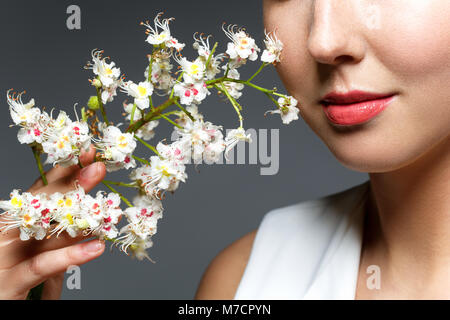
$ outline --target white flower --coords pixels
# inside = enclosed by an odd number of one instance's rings
[[[111,102],[116,95],[116,91],[120,86],[123,80],[120,76],[120,68],[115,67],[115,63],[113,62],[108,63],[105,58],[102,57],[103,51],[95,49],[92,52],[92,62],[88,62],[84,69],[92,69],[94,73],[100,81],[102,86],[101,98],[103,103]]]
[[[197,38],[197,32],[193,34],[194,41],[193,48],[197,50],[199,55],[198,59],[200,59],[206,66],[207,60],[211,54],[211,50],[209,42],[210,35],[205,38],[200,33]],[[225,54],[222,53],[217,55],[213,55],[210,57],[210,61],[205,71],[206,80],[210,80],[215,78],[215,77],[220,71],[219,65],[225,59]]]
[[[76,190],[71,191],[65,194],[55,193],[50,196],[50,200],[54,205],[55,209],[54,216],[54,220],[58,223],[54,229],[50,233],[50,235],[56,234],[58,235],[65,231],[72,237],[76,237],[84,229],[84,225],[80,223],[83,219],[82,212],[80,205],[85,196],[84,188],[78,186]]]
[[[170,144],[166,144],[159,142],[156,148],[158,152],[163,158],[171,161],[175,161],[184,164],[189,163],[191,156],[191,141],[188,139],[179,139]]]
[[[179,51],[183,49],[185,45],[178,42],[178,40],[171,36],[169,25],[170,21],[174,20],[174,18],[167,18],[160,21],[159,18],[164,13],[160,12],[156,16],[154,20],[154,27],[150,26],[149,22],[143,23],[142,21],[141,25],[147,26],[147,32],[148,36],[146,41],[150,44],[156,46],[160,45],[164,45],[169,48],[173,48]]]
[[[65,167],[73,165],[78,163],[78,158],[81,154],[82,149],[87,150],[91,143],[91,137],[89,133],[89,128],[87,123],[78,121],[72,122],[64,111],[61,110],[56,120],[51,119],[46,130],[43,135],[45,140],[42,143],[43,151],[49,155],[45,163],[50,163],[54,165],[57,163]]]
[[[18,228],[20,229],[20,239],[24,241],[33,238],[40,240],[44,238],[50,225],[51,216],[50,215],[50,209],[48,208],[45,194],[33,196],[31,193],[26,193],[20,194],[20,190],[14,190],[10,195],[10,200],[0,201],[0,208],[6,212],[0,213],[1,220],[0,223],[0,230],[6,231],[11,229]]]
[[[152,156],[150,159],[150,165],[144,165],[132,171],[130,175],[130,179],[140,182],[143,189],[149,197],[154,197],[161,199],[165,191],[174,192],[178,187],[180,181],[185,182],[187,175],[185,172],[185,165],[180,161],[174,161],[170,159],[162,159],[157,156]]]
[[[32,99],[27,103],[22,103],[22,95],[26,92],[22,92],[17,95],[9,93],[13,90],[11,89],[7,91],[7,99],[9,106],[11,117],[13,121],[16,125],[21,125],[19,124],[28,125],[33,124],[37,122],[39,118],[40,114],[40,110],[34,107],[36,102]]]
[[[104,196],[102,191],[98,192],[95,198],[86,194],[81,186],[77,184],[77,188],[64,194],[57,192],[48,197],[45,193],[34,195],[28,192],[22,194],[16,189],[10,195],[11,199],[7,201],[0,201],[0,208],[7,211],[0,213],[0,230],[20,229],[20,239],[25,240],[32,238],[41,240],[46,236],[59,235],[65,231],[71,236],[75,237],[82,234],[86,236],[92,234],[102,239],[112,239],[118,236],[116,225],[123,213],[120,207],[120,196],[114,192]],[[161,209],[156,201],[145,200],[145,203],[152,212],[146,216],[154,215],[159,218],[162,214]]]
[[[190,113],[194,120],[203,120],[203,116],[198,110],[198,106],[194,104],[188,106],[184,109]],[[178,115],[178,117],[176,121],[180,126],[184,127],[187,123],[192,121],[185,112],[180,110],[174,114]]]
[[[138,129],[135,133],[136,136],[144,140],[148,140],[152,139],[155,135],[155,133],[154,129],[159,125],[159,121],[157,120],[153,120],[146,123]],[[127,115],[125,119],[130,121],[131,119],[131,114],[135,104],[124,102],[123,105]],[[135,112],[134,113],[133,121],[137,121],[141,119],[142,119],[142,111],[136,108]]]
[[[133,255],[140,260],[146,258],[152,261],[146,252],[146,249],[150,248],[153,244],[151,238],[157,231],[157,222],[162,216],[163,209],[160,201],[156,199],[139,196],[134,199],[135,206],[126,209],[124,213],[129,223],[121,229],[120,234],[124,234],[124,235],[116,239],[116,243],[120,245],[122,251],[127,252],[130,248]]]
[[[290,122],[294,120],[298,120],[298,116],[299,110],[297,106],[298,102],[296,99],[290,96],[285,96],[287,97],[281,97],[278,99],[278,103],[280,106],[280,108],[275,110],[270,110],[265,113],[265,114],[269,113],[273,114],[277,113],[281,115],[282,122],[285,124],[289,124]]]
[[[237,29],[235,32],[234,28],[238,26],[234,25],[229,25],[226,31],[223,23],[222,28],[227,36],[232,42],[228,43],[228,47],[226,52],[230,57],[230,59],[235,59],[239,57],[243,59],[248,59],[252,61],[256,60],[258,56],[258,53],[260,50],[256,44],[254,39],[249,36],[244,30],[243,28]]]
[[[192,62],[188,60],[184,57],[177,57],[175,54],[173,57],[178,63],[181,67],[183,71],[183,78],[186,83],[192,84],[203,80],[205,75],[205,60],[198,58]]]
[[[223,83],[228,92],[233,98],[238,99],[242,96],[242,92],[241,91],[245,86],[244,84],[236,82],[228,81],[224,81]],[[238,71],[235,69],[230,69],[227,77],[230,78],[238,80],[240,79],[240,75]],[[226,70],[225,66],[222,67]]]
[[[136,167],[136,164],[132,154],[137,145],[132,133],[124,133],[118,128],[114,126],[109,126],[103,130],[103,139],[97,141],[96,145],[97,149],[101,150],[103,158],[106,160],[105,165],[108,172],[116,171],[123,168],[127,169]]]
[[[98,191],[95,198],[89,195],[86,195],[81,203],[82,220],[78,222],[79,226],[88,226],[89,230],[86,234],[91,233],[102,239],[105,238],[113,239],[117,237],[118,231],[115,225],[118,223],[119,219],[123,212],[120,208],[120,198],[118,194],[114,193],[110,193],[105,197],[102,191]]]
[[[166,94],[170,93],[172,87],[175,82],[175,80],[170,73],[174,65],[170,64],[171,52],[167,50],[161,50],[154,52],[152,56],[149,56],[149,64],[153,57],[151,76],[150,80],[154,85],[155,89],[161,90],[166,92]],[[144,74],[146,79],[149,79],[149,67],[148,65]]]
[[[150,104],[149,98],[153,93],[153,86],[150,82],[146,81],[136,84],[131,81],[128,81],[121,86],[122,90],[126,93],[134,98],[134,102],[139,109],[143,110],[149,108]]]
[[[225,139],[226,147],[225,154],[227,155],[230,150],[240,141],[248,142],[251,143],[252,141],[251,136],[249,133],[248,136],[243,128],[244,127],[239,127],[228,132],[226,137]]]
[[[88,64],[87,68],[92,69],[95,75],[97,75],[103,86],[104,87],[108,87],[112,85],[116,81],[120,78],[120,68],[115,67],[115,63],[113,62],[107,63],[105,58],[102,57],[103,51],[95,49],[92,52],[92,57],[93,63]]]
[[[144,140],[150,140],[155,136],[155,132],[154,129],[159,125],[159,121],[155,120],[151,120],[153,121],[150,121],[145,124],[135,132],[135,135],[140,138]]]
[[[202,82],[190,83],[180,82],[174,85],[174,95],[180,97],[180,103],[186,105],[196,104],[200,104],[210,93],[207,88],[206,83]]]
[[[230,59],[228,63],[228,66],[230,70],[236,69],[246,64],[247,63],[247,59],[244,59],[238,56],[236,59]]]
[[[223,135],[221,131],[222,127],[214,125],[210,122],[203,122],[203,120],[197,120],[196,122],[188,121],[183,129],[177,129],[181,136],[179,140],[180,142],[189,141],[188,145],[191,150],[191,156],[195,163],[199,163],[204,157],[207,162],[217,161],[225,148],[225,143],[223,139]]]
[[[140,208],[140,212],[141,216],[144,216],[149,218],[153,217],[157,219],[159,219],[163,217],[163,206],[161,200],[151,197],[146,196],[148,195],[137,194],[133,199],[132,203],[135,207]]]
[[[20,126],[17,137],[20,143],[25,144],[30,144],[34,142],[41,143],[44,139],[44,134],[47,129],[50,119],[49,115],[45,112],[41,112],[40,108],[34,107],[34,99],[32,99],[27,103],[22,103],[22,96],[24,92],[20,93],[16,96],[15,94],[10,94],[11,90],[7,90],[7,99],[9,106],[11,117],[15,125]]]
[[[265,35],[266,37],[264,41],[266,48],[263,52],[261,59],[262,62],[272,63],[276,62],[280,62],[280,55],[283,48],[283,44],[276,36],[275,32],[272,33],[272,35],[265,30]]]
[[[113,84],[108,87],[104,87],[101,93],[101,99],[103,104],[105,104],[113,101],[114,97],[117,96],[117,89],[121,86],[122,80],[120,79],[116,81]]]

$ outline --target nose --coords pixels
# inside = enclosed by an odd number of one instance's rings
[[[340,64],[344,62],[351,63],[358,62],[364,58],[365,45],[360,34],[357,22],[355,18],[352,14],[351,1],[333,0],[316,0],[313,6],[313,17],[307,44],[309,52],[314,59],[321,64],[336,65]]]

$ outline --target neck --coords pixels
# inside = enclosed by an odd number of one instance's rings
[[[409,266],[410,273],[412,269],[423,275],[432,274],[450,266],[450,137],[447,137],[423,156],[412,163],[400,169],[390,172],[370,174],[370,194],[368,204],[370,230],[372,234],[369,247],[371,242],[383,252],[389,264]]]

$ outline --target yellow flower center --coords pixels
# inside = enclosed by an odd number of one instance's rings
[[[119,147],[124,148],[126,147],[128,143],[127,144],[126,137],[122,135],[118,137],[118,143]]]
[[[11,204],[16,207],[19,207],[19,209],[22,205],[23,204],[21,200],[16,197],[15,197],[11,199]]]
[[[138,86],[138,91],[140,96],[147,96],[147,90],[146,88],[142,86]]]
[[[160,41],[164,40],[165,38],[166,40],[166,34],[162,33],[158,35],[157,39]]]
[[[72,215],[70,213],[65,216],[67,217],[65,217],[69,224],[72,225],[74,223]]]
[[[190,67],[190,74],[194,74],[198,73],[199,70],[199,66],[196,64],[192,64]]]
[[[168,168],[165,166],[161,166],[162,174],[167,177],[171,176],[170,175],[169,171],[168,173]]]

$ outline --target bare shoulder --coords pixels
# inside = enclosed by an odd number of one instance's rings
[[[203,275],[196,293],[195,299],[204,300],[211,300],[215,299],[232,300],[234,297],[239,284],[242,277],[248,261],[256,234],[257,230],[254,230],[231,244],[224,249],[213,259]]]

